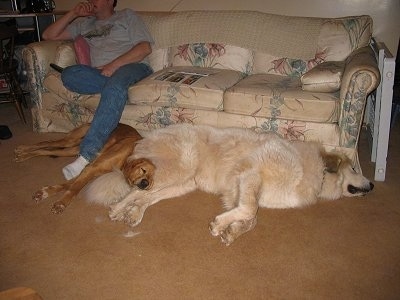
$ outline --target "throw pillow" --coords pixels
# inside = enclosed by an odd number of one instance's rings
[[[91,65],[90,53],[90,49],[88,44],[86,40],[85,40],[83,36],[80,35],[75,38],[74,43],[74,47],[76,55],[77,61],[80,64],[87,65]]]
[[[302,89],[306,91],[317,92],[335,92],[339,90],[341,85],[341,79],[343,74],[345,63],[344,61],[328,61],[330,62],[325,62],[318,65],[309,71],[302,75],[301,80],[302,85]]]

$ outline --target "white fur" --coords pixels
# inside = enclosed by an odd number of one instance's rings
[[[122,172],[122,171],[116,169],[111,172],[105,174],[95,179],[89,184],[81,191],[81,196],[90,203],[94,203],[103,205],[108,206],[119,201],[129,193],[131,189],[130,185],[126,181]]]
[[[124,221],[134,226],[140,223],[147,207],[161,200],[186,194],[197,189],[219,195],[227,211],[216,217],[210,225],[211,234],[222,237],[224,243],[229,244],[237,237],[255,226],[258,207],[277,208],[299,207],[316,203],[320,197],[337,199],[346,193],[348,184],[354,184],[368,192],[371,183],[360,174],[355,173],[348,165],[345,173],[341,170],[339,175],[328,174],[329,181],[324,181],[325,167],[321,147],[318,143],[291,142],[281,138],[274,134],[259,134],[247,129],[233,128],[220,129],[208,126],[174,125],[166,128],[152,131],[143,139],[138,142],[130,159],[146,158],[155,165],[152,189],[146,190],[133,189],[127,194],[128,188],[110,202],[118,202],[111,206],[110,216],[112,220]],[[109,180],[114,186],[117,180],[125,181],[121,176],[104,175],[108,178],[99,179],[100,184],[90,190],[99,195],[116,195],[114,187],[112,192],[98,190],[108,189],[106,184]]]

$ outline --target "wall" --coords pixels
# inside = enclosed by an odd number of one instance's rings
[[[374,35],[379,40],[384,42],[392,53],[396,56],[400,33],[400,0],[331,0],[327,1],[315,0],[282,0],[278,1],[270,0],[205,0],[201,1],[189,0],[119,0],[118,9],[129,7],[138,11],[171,11],[194,10],[253,10],[277,14],[303,16],[322,17],[336,17],[366,14],[371,15],[374,21]],[[74,6],[79,1],[73,0],[55,0],[57,10],[67,10]]]

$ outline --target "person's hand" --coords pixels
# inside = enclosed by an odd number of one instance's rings
[[[119,67],[118,65],[112,62],[108,64],[99,67],[97,68],[101,70],[101,74],[108,77],[112,76],[114,73]]]
[[[80,2],[75,6],[73,10],[76,15],[81,17],[84,16],[89,16],[94,15],[93,7],[94,9],[94,7],[92,3],[88,2]]]

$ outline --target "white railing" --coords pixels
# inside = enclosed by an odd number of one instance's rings
[[[366,114],[366,118],[365,118],[370,135],[370,139],[372,143],[371,157],[371,161],[375,163],[375,174],[374,179],[377,181],[385,181],[389,136],[390,130],[394,76],[395,72],[395,59],[384,43],[381,43],[373,40],[372,47],[374,50],[378,61],[378,65],[381,75],[381,81],[375,92],[372,93],[368,98]]]

